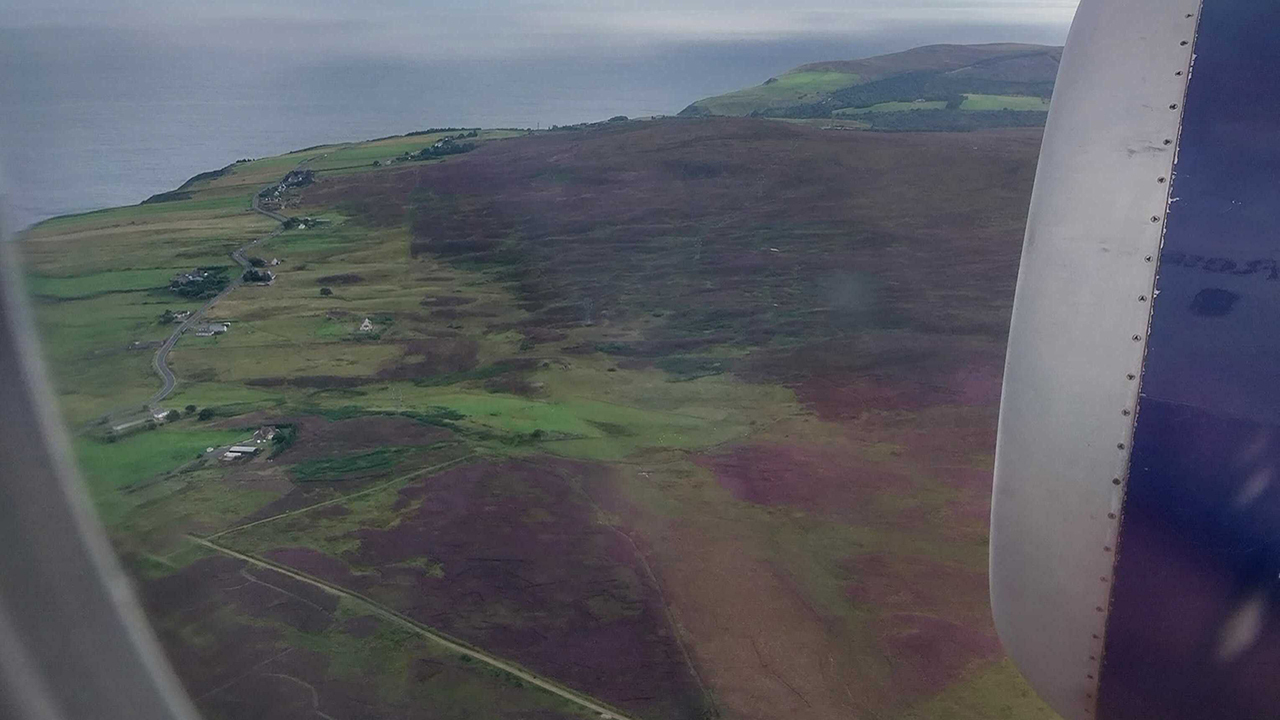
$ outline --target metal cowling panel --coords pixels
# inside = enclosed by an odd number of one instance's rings
[[[1174,720],[1276,717],[1280,709],[1280,331],[1280,45],[1274,33],[1280,25],[1280,5],[1252,0],[1206,0],[1199,19],[1194,65],[1188,84],[1163,246],[1160,253],[1148,352],[1142,382],[1106,642],[1098,717],[1105,718],[1159,717]]]
[[[1063,56],[1052,102],[1031,204],[1009,340],[997,449],[991,540],[991,594],[997,630],[1012,658],[1046,701],[1070,720],[1095,716],[1118,536],[1149,320],[1157,257],[1161,241],[1199,0],[1084,0],[1080,6]]]

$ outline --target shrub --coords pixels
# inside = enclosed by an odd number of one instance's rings
[[[181,414],[176,410],[172,410],[165,414],[166,421],[171,422],[175,422],[181,419]]]
[[[327,297],[332,295],[333,293],[331,289],[327,287],[322,287],[319,292],[321,296]]]
[[[295,442],[297,435],[297,428],[294,424],[276,425],[275,432],[272,438],[273,447],[270,457],[276,457],[289,448]]]
[[[213,409],[207,407],[200,410],[198,416],[198,420],[203,421],[208,421],[214,417],[214,413]]]
[[[193,414],[197,411],[197,407],[193,404],[188,404],[184,409],[187,415]]]

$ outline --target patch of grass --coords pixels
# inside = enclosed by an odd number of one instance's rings
[[[140,432],[110,443],[82,436],[73,439],[72,448],[90,496],[95,503],[104,522],[110,524],[118,519],[128,504],[117,491],[144,482],[161,473],[171,471],[193,460],[208,447],[228,444],[244,438],[244,431],[220,430],[180,430],[169,426],[154,430]]]
[[[95,273],[73,276],[52,276],[33,274],[26,278],[26,290],[33,295],[54,298],[85,298],[111,292],[123,292],[166,288],[171,276],[181,269],[189,271],[191,267],[129,270]]]
[[[303,633],[285,626],[287,644],[320,653],[330,659],[325,673],[329,678],[370,688],[375,696],[392,708],[430,707],[433,716],[446,720],[507,716],[592,718],[596,715],[540,689],[528,686],[518,679],[459,654],[448,651],[431,641],[368,612],[362,604],[343,598],[336,614],[338,621],[321,633]],[[358,637],[344,630],[348,622],[358,619],[375,625],[371,635]]]
[[[1011,661],[1006,659],[973,676],[955,684],[936,696],[912,706],[897,717],[902,720],[1058,720],[1059,716],[1038,697],[1018,672]]]
[[[788,106],[815,100],[823,94],[860,83],[859,75],[840,72],[818,71],[804,71],[787,73],[757,86],[698,101],[697,106],[714,115],[744,115],[763,108]]]
[[[966,94],[960,109],[970,111],[1023,110],[1048,111],[1049,99],[1031,96],[1003,95]]]
[[[671,356],[659,359],[655,364],[658,368],[671,374],[677,380],[684,381],[721,374],[727,371],[728,360],[724,358],[689,356]]]
[[[407,447],[385,447],[370,451],[345,455],[340,457],[311,460],[295,464],[291,468],[295,477],[301,481],[346,480],[391,469],[404,459],[405,455],[415,449]]]
[[[832,112],[836,115],[854,115],[872,112],[889,112],[934,109],[941,109],[946,107],[946,101],[892,101],[876,104],[868,107],[858,108],[843,108]]]
[[[120,487],[140,482],[192,460],[207,447],[229,444],[244,438],[245,430],[185,430],[162,426],[156,430],[140,432],[123,438],[115,442],[107,442],[81,437],[74,439],[73,448],[86,482],[92,487]]]
[[[182,537],[183,533],[207,534],[221,530],[283,495],[285,490],[278,485],[266,487],[248,483],[227,482],[224,478],[224,469],[216,466],[178,475],[140,490],[119,492],[119,503],[129,505],[109,527],[120,552],[163,555],[173,570],[200,556],[187,554],[175,559],[171,554],[193,545]]]

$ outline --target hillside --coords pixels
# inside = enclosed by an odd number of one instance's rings
[[[30,291],[63,412],[80,430],[73,444],[91,494],[181,678],[207,718],[600,718],[683,720],[772,718],[921,720],[1052,719],[1003,654],[991,623],[987,592],[987,517],[1004,344],[1040,130],[905,134],[848,133],[754,118],[669,118],[536,133],[435,131],[246,161],[194,180],[169,200],[42,222],[22,239]],[[159,384],[149,365],[176,312],[205,303],[170,291],[170,278],[236,262],[228,254],[243,247],[274,273],[273,283],[236,286],[207,312],[223,331],[182,334],[169,359],[179,385],[159,409],[176,413],[131,433],[113,431],[112,407],[134,411]],[[255,196],[291,219],[283,224],[251,209]],[[272,432],[256,455],[223,452]]]
[[[680,112],[684,116],[761,116],[783,118],[845,118],[869,129],[892,130],[936,129],[941,130],[969,130],[984,127],[1027,126],[1042,125],[1056,75],[1061,47],[1004,43],[981,45],[934,45],[859,60],[819,62],[803,65],[754,87],[697,101]]]

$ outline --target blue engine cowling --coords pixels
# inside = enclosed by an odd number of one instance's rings
[[[1064,52],[1038,168],[1011,327],[998,438],[991,538],[991,592],[997,630],[1015,662],[1044,698],[1067,718],[1276,718],[1280,713],[1280,39],[1280,3],[1248,0],[1082,0]]]

